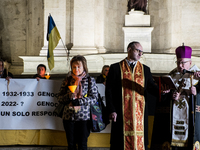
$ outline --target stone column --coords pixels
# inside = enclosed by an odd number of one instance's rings
[[[57,47],[54,50],[54,56],[65,56],[67,55],[66,50],[64,47],[65,44],[66,46],[66,30],[67,26],[66,21],[66,5],[67,7],[66,2],[67,4],[66,0],[54,0],[48,1],[50,0],[44,0],[44,45],[41,51],[40,52],[40,56],[47,56],[48,42],[46,38],[47,34],[48,17],[50,13],[52,16],[57,27],[59,32],[62,39],[62,41],[60,40]],[[64,45],[62,44],[64,43]],[[62,42],[63,40],[63,43]]]
[[[105,0],[95,0],[94,7],[95,5],[94,10],[94,14],[95,12],[94,19],[95,23],[94,24],[95,28],[94,32],[95,38],[95,45],[97,46],[98,52],[99,53],[105,53],[106,51],[104,40],[105,40],[105,19],[106,17],[107,19],[107,15],[105,18],[105,12],[106,12],[105,7]]]
[[[71,55],[82,54],[87,54],[98,53],[98,51],[96,47],[95,46],[95,34],[94,36],[95,30],[95,24],[94,15],[95,17],[94,11],[95,7],[94,5],[95,1],[93,0],[74,0],[73,20],[73,24],[72,39],[73,46],[70,52]]]

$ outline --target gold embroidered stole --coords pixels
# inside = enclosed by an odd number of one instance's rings
[[[143,65],[138,61],[136,66],[135,66],[132,74],[131,69],[127,63],[125,59],[120,62],[121,71],[122,83],[122,90],[123,118],[123,123],[124,143],[124,150],[144,150],[144,112],[145,107],[144,90],[144,79],[145,81],[144,74]]]

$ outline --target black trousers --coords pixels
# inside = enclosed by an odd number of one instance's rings
[[[90,123],[89,119],[88,121],[77,121],[63,120],[63,123],[66,134],[67,139],[68,143],[68,150],[76,150],[76,144],[78,144],[78,150],[87,150],[87,141],[90,134]]]

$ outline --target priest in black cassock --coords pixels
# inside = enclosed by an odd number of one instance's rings
[[[111,144],[110,150],[136,150],[134,149],[143,150],[147,150],[148,140],[148,103],[152,103],[151,102],[146,95],[151,94],[158,96],[158,87],[154,83],[151,72],[149,67],[143,64],[139,61],[143,53],[143,48],[139,42],[130,42],[127,48],[128,56],[124,59],[117,63],[111,65],[107,78],[106,89],[106,102],[108,110],[110,114],[110,118],[112,119],[111,134],[110,144]]]

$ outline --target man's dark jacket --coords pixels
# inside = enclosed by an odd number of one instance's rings
[[[105,95],[106,93],[106,105],[108,109],[109,113],[116,112],[117,114],[117,120],[116,122],[112,122],[111,135],[111,150],[117,149],[122,150],[124,149],[123,129],[123,125],[122,106],[122,89],[121,72],[119,63],[115,63],[110,66],[110,69],[107,77],[106,86],[106,90]],[[155,95],[155,99],[158,95],[158,86],[155,85],[150,70],[150,68],[143,64],[145,80],[144,89],[145,105],[144,124],[144,131],[145,149],[147,149],[148,141],[148,103],[152,102],[148,99],[148,95],[151,94]]]

